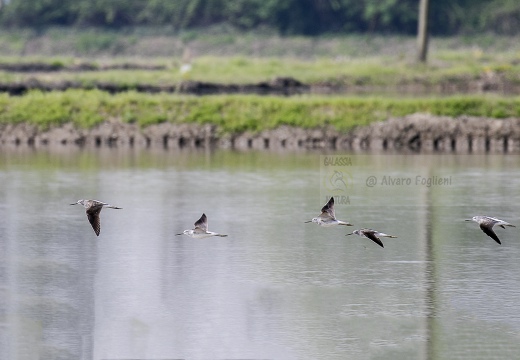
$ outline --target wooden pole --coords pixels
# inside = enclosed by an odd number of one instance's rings
[[[428,24],[429,4],[429,0],[420,0],[419,8],[418,27],[418,33],[417,37],[418,43],[418,61],[424,63],[425,63],[427,59],[428,45]]]

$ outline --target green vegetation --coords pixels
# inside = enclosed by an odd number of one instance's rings
[[[88,87],[95,83],[111,83],[135,88],[139,85],[171,86],[187,80],[228,84],[250,84],[270,80],[276,77],[292,77],[304,83],[316,85],[323,84],[344,86],[349,90],[359,87],[365,90],[393,94],[400,85],[409,85],[413,89],[441,84],[463,84],[489,77],[511,85],[520,84],[520,44],[516,38],[485,35],[475,37],[433,38],[431,42],[432,51],[427,65],[415,64],[415,39],[410,37],[365,36],[281,37],[273,34],[233,33],[212,35],[207,32],[189,31],[177,36],[154,32],[114,32],[110,30],[49,29],[41,32],[29,30],[3,32],[0,36],[0,65],[13,64],[46,63],[58,71],[0,71],[0,82],[12,84],[20,81],[29,85],[36,80],[50,85],[71,81],[81,83]],[[0,94],[0,123],[34,123],[43,128],[70,122],[82,127],[90,127],[110,119],[137,123],[143,126],[167,121],[217,124],[222,132],[255,131],[276,127],[283,124],[310,128],[329,124],[343,130],[396,116],[420,112],[451,116],[468,115],[495,117],[520,116],[519,99],[478,96],[459,96],[447,98],[420,98],[396,99],[393,95],[382,97],[299,96],[289,98],[235,95],[197,97],[166,94],[149,95],[132,91],[115,95],[93,90],[76,90],[44,93],[35,91],[19,97]],[[186,48],[190,50],[191,71],[181,74],[180,69]],[[113,67],[130,63],[148,68],[127,70]],[[85,68],[78,66],[86,63],[92,66]]]
[[[24,82],[35,79],[43,82],[56,83],[67,81],[79,82],[85,86],[95,83],[106,82],[127,86],[131,88],[140,84],[172,86],[186,80],[227,84],[248,84],[271,80],[276,77],[291,77],[307,84],[324,84],[350,86],[365,86],[394,87],[398,84],[411,84],[415,83],[430,86],[442,83],[474,80],[488,73],[497,74],[511,82],[520,83],[520,61],[511,53],[498,54],[493,58],[483,57],[481,52],[459,51],[442,51],[433,56],[430,65],[419,65],[400,58],[383,56],[360,59],[337,58],[339,59],[323,58],[308,61],[294,58],[258,58],[205,56],[193,60],[191,72],[183,74],[179,72],[181,62],[169,59],[156,59],[148,61],[148,64],[165,65],[163,70],[134,69],[130,70],[118,69],[90,71],[24,72],[0,71],[0,82]],[[54,60],[54,64],[74,63],[72,59]],[[11,59],[0,58],[0,63],[12,62]],[[32,62],[34,59],[24,59],[15,63]],[[52,58],[45,62],[52,64]]]
[[[397,84],[414,83],[433,85],[445,82],[472,80],[490,72],[498,74],[509,81],[520,83],[520,44],[515,37],[501,37],[488,35],[452,38],[432,38],[428,65],[415,64],[415,39],[411,37],[385,36],[346,36],[311,38],[299,37],[288,38],[258,34],[229,35],[224,42],[224,34],[195,33],[188,43],[183,43],[178,36],[159,34],[152,35],[119,33],[117,37],[109,31],[51,29],[42,33],[21,32],[18,37],[12,32],[0,33],[0,64],[43,62],[64,71],[42,71],[24,72],[0,71],[0,82],[24,82],[34,79],[50,83],[73,81],[87,85],[97,82],[110,82],[135,88],[138,84],[159,85],[173,85],[183,80],[193,80],[207,82],[244,84],[270,80],[275,77],[291,77],[308,84],[328,83],[332,85],[393,87]],[[157,65],[165,68],[161,70],[134,69],[130,70],[116,69],[105,70],[107,66],[127,63],[149,66]],[[90,63],[95,69],[79,71],[66,71],[80,63]],[[182,75],[179,69],[184,61],[192,63],[192,70]],[[183,53],[188,48],[191,55],[188,60],[183,59]],[[116,39],[109,47],[103,39]]]
[[[412,34],[416,31],[418,0],[337,0],[331,1],[297,0],[274,1],[256,0],[145,0],[1,0],[0,5],[0,25],[13,27],[82,26],[118,28],[137,26],[167,26],[174,31],[187,31],[191,29],[218,25],[246,30],[271,29],[280,34],[301,35],[360,33],[389,33]],[[435,34],[445,34],[476,33],[490,31],[505,34],[518,34],[520,30],[520,3],[516,0],[431,0],[431,31]],[[105,37],[97,40],[101,46],[111,46],[113,39]]]
[[[520,117],[520,98],[507,98],[476,96],[461,96],[446,98],[392,99],[386,98],[334,97],[307,96],[286,98],[243,95],[229,95],[200,97],[163,94],[152,95],[130,92],[113,95],[98,91],[70,90],[72,91],[43,93],[35,91],[20,97],[0,96],[0,124],[25,122],[35,124],[44,129],[56,125],[72,122],[77,126],[89,128],[109,119],[114,119],[146,126],[163,122],[213,124],[218,125],[222,132],[260,131],[286,125],[308,128],[330,125],[342,130],[347,130],[353,127],[385,119],[391,116],[402,116],[418,112],[424,112],[436,115],[454,116],[467,115],[501,118],[512,116]]]
[[[98,61],[110,61],[110,58],[139,58],[143,59],[158,58],[180,60],[185,50],[190,49],[193,58],[210,56],[223,57],[238,56],[260,58],[293,58],[305,60],[312,60],[325,57],[336,58],[356,58],[382,56],[390,56],[404,58],[416,56],[416,40],[414,36],[405,36],[382,34],[331,34],[318,37],[302,36],[281,36],[271,31],[251,31],[247,32],[224,28],[209,28],[177,32],[167,28],[155,29],[132,28],[118,31],[107,29],[87,28],[49,27],[36,30],[28,29],[3,29],[0,33],[0,48],[2,56],[25,57],[49,57],[57,55],[76,58],[94,58]],[[515,36],[494,35],[490,32],[471,35],[462,35],[447,37],[434,36],[430,40],[431,52],[434,57],[437,52],[450,51],[481,52],[483,57],[493,56],[497,53],[509,53],[519,55],[520,44]]]

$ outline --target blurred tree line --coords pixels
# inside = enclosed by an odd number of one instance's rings
[[[242,30],[252,30],[261,26],[273,29],[283,35],[311,35],[347,33],[377,33],[416,34],[419,0],[148,0],[0,0],[0,25],[6,27],[31,27],[62,26],[107,27],[118,28],[132,26],[170,26],[177,30],[221,24],[228,24]],[[430,32],[435,35],[470,34],[480,32],[492,32],[511,35],[520,34],[520,0],[434,0],[430,6]]]

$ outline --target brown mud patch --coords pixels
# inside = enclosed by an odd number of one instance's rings
[[[32,90],[38,90],[47,92],[52,91],[64,91],[70,89],[95,89],[107,92],[113,94],[130,91],[134,91],[146,93],[176,93],[196,95],[241,94],[278,95],[286,96],[309,93],[311,87],[291,78],[276,78],[271,81],[262,82],[254,84],[220,84],[207,82],[193,81],[184,81],[177,85],[161,85],[139,84],[133,85],[108,82],[95,82],[87,84],[75,81],[49,82],[44,82],[36,79],[32,79],[22,82],[4,83],[0,83],[0,92],[5,92],[11,95],[22,95]]]

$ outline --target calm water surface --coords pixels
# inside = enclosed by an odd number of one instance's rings
[[[324,165],[324,154],[289,154],[214,152],[144,152],[134,153],[104,150],[97,152],[37,153],[0,152],[0,359],[182,359],[505,359],[520,358],[520,228],[496,229],[504,245],[497,244],[465,219],[478,214],[494,215],[519,226],[520,156],[391,155],[348,155],[344,166],[332,165],[342,176],[344,202],[336,205],[336,217],[354,223],[354,228],[323,228],[303,222],[317,215],[331,189],[325,180],[331,168]],[[104,209],[101,213],[101,236],[95,237],[82,208],[68,206],[80,198],[95,198],[119,206],[124,210]],[[208,217],[210,230],[229,234],[228,238],[193,239],[175,234],[191,227],[204,211]],[[368,240],[344,234],[365,226],[399,236],[395,239],[384,239],[384,249]],[[448,183],[429,186],[419,183],[424,179],[450,178]],[[377,182],[366,184],[369,177]]]

